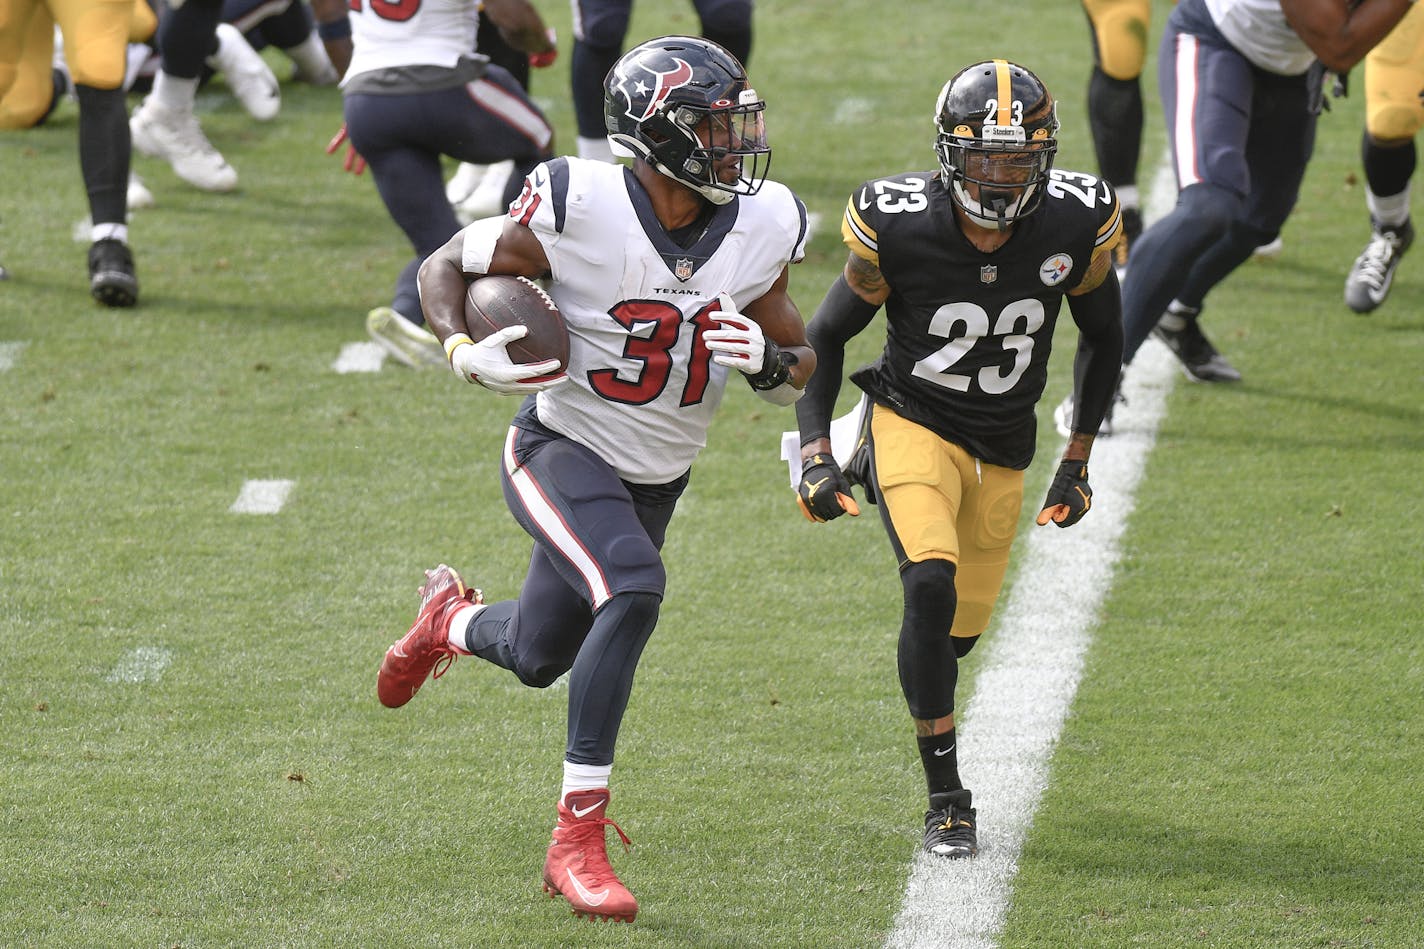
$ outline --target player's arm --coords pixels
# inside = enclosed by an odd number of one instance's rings
[[[488,274],[501,274],[539,279],[548,275],[551,269],[542,245],[532,230],[505,216],[477,220],[461,230],[423,262],[416,277],[421,303],[429,327],[441,341],[454,371],[468,382],[476,382],[502,394],[523,394],[566,381],[565,375],[535,383],[526,380],[547,376],[552,365],[544,363],[513,363],[505,347],[510,342],[527,334],[526,326],[504,328],[475,343],[468,334],[465,319],[465,295],[469,282]]]
[[[1388,34],[1411,8],[1412,0],[1361,0],[1357,4],[1344,0],[1281,0],[1281,8],[1289,24],[1327,69],[1340,75],[1345,74]]]
[[[806,387],[806,394],[797,405],[797,416],[802,448],[803,462],[818,454],[830,455],[830,424],[841,385],[844,366],[844,354],[847,343],[870,323],[891,291],[877,265],[855,253],[851,253],[840,277],[833,283],[806,329],[807,338],[816,355],[818,370]]]
[[[344,76],[352,55],[352,43],[347,0],[310,0],[310,5],[320,39],[338,75]]]
[[[480,13],[494,24],[507,44],[518,50],[541,58],[541,65],[550,65],[557,50],[555,36],[552,30],[547,27],[540,14],[528,0],[483,0]]]
[[[1068,446],[1064,454],[1064,460],[1087,462],[1093,440],[1116,394],[1120,377],[1124,335],[1122,317],[1121,295],[1109,242],[1096,250],[1083,281],[1069,293],[1067,299],[1070,311],[1080,333],[1074,363],[1074,414]]]
[[[859,507],[851,493],[851,484],[833,454],[828,430],[841,383],[846,344],[870,323],[890,291],[876,263],[852,251],[841,276],[832,284],[808,327],[806,334],[817,354],[819,368],[807,388],[807,396],[796,406],[801,443],[802,473],[797,489],[798,504],[805,518],[814,522],[826,522],[844,514],[859,515]],[[865,486],[870,498],[870,485]]]
[[[789,295],[789,267],[785,267],[767,292],[741,309],[743,313],[755,320],[765,334],[787,358],[790,384],[799,390],[804,388],[817,367],[817,356],[807,340],[805,322],[798,308]]]

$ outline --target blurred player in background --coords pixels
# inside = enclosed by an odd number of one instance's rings
[[[1052,169],[1057,143],[1056,103],[1037,76],[1021,66],[995,59],[967,67],[945,83],[936,106],[938,171],[895,175],[866,182],[850,197],[841,227],[848,261],[807,328],[820,365],[797,409],[803,471],[797,497],[807,518],[821,522],[859,511],[828,435],[848,342],[886,307],[886,347],[876,361],[849,376],[869,397],[868,439],[849,470],[879,507],[899,569],[904,609],[897,654],[901,685],[914,725],[928,796],[922,849],[937,858],[971,858],[978,850],[976,809],[959,773],[954,711],[958,664],[987,628],[1006,572],[1022,500],[1024,472],[1035,454],[1035,406],[1043,394],[1055,324],[1065,297],[1080,336],[1073,370],[1077,410],[1068,442],[1036,522],[1069,527],[1090,507],[1087,459],[1118,382],[1122,338],[1121,305],[1113,253],[1122,236],[1121,214],[1112,187],[1091,175]]]
[[[1137,179],[1144,124],[1144,115],[1141,76],[1146,58],[1152,0],[1082,0],[1093,40],[1094,62],[1087,96],[1089,121],[1100,176],[1110,184],[1118,195],[1123,219],[1124,240],[1118,244],[1118,267],[1125,266],[1131,245],[1138,238],[1143,228]]]
[[[605,77],[622,50],[632,11],[633,0],[572,0],[574,42],[570,63],[571,90],[577,127],[577,154],[581,157],[611,162],[615,159],[603,125],[603,85]],[[743,64],[749,64],[752,47],[752,24],[754,0],[692,0],[702,36],[724,47]]]
[[[1386,300],[1400,260],[1415,239],[1411,218],[1411,179],[1417,167],[1416,137],[1424,123],[1424,10],[1414,5],[1396,27],[1365,58],[1364,75],[1366,122],[1360,150],[1367,184],[1366,202],[1370,217],[1371,237],[1346,278],[1344,297],[1349,308],[1362,314],[1373,310]]]
[[[128,244],[128,197],[131,145],[124,89],[129,39],[135,34],[153,33],[154,19],[137,14],[134,0],[10,0],[0,5],[0,128],[27,128],[43,120],[59,97],[51,67],[55,24],[62,31],[67,67],[79,105],[79,158],[90,209],[90,241],[88,266],[91,296],[109,307],[132,307],[138,300],[138,284],[132,252]]]
[[[1181,0],[1168,19],[1158,58],[1159,86],[1179,190],[1175,209],[1147,229],[1132,250],[1131,270],[1123,285],[1124,361],[1129,363],[1149,334],[1157,336],[1176,356],[1189,379],[1202,382],[1235,382],[1242,376],[1203,334],[1198,322],[1205,296],[1262,245],[1274,240],[1293,209],[1313,146],[1325,70],[1344,74],[1388,32],[1410,6],[1409,0],[1365,0],[1350,8],[1341,0]]]
[[[769,159],[761,101],[735,58],[710,40],[671,36],[645,42],[619,59],[605,83],[606,130],[639,157],[632,167],[568,157],[543,163],[524,179],[523,192],[506,215],[470,224],[427,261],[419,276],[426,312],[460,377],[502,393],[527,395],[506,437],[500,470],[506,502],[535,545],[519,598],[487,604],[445,564],[428,572],[417,621],[385,655],[378,679],[378,697],[389,707],[401,706],[454,656],[475,654],[541,689],[569,672],[567,738],[556,824],[543,869],[545,889],[563,895],[580,916],[631,921],[639,906],[608,863],[605,836],[615,745],[641,653],[656,625],[667,581],[660,552],[667,528],[733,370],[773,405],[794,402],[816,364],[798,311],[788,294],[789,266],[805,254],[806,208],[785,186],[764,179]],[[572,339],[567,371],[550,378],[558,363],[513,364],[504,346],[525,328],[509,328],[472,343],[463,318],[467,283],[490,273],[546,279]],[[489,551],[478,537],[466,536],[466,548]]]
[[[134,146],[141,154],[166,160],[179,178],[204,191],[227,192],[237,188],[238,174],[205,136],[194,111],[196,95],[210,57],[216,57],[217,66],[248,112],[261,121],[275,116],[281,103],[276,77],[235,28],[222,23],[222,0],[170,0],[170,8],[160,21],[156,44],[161,60],[151,91],[129,121]]]
[[[441,156],[485,165],[511,158],[518,173],[505,188],[503,207],[520,191],[524,173],[552,154],[552,127],[511,74],[474,52],[478,17],[475,0],[428,0],[408,15],[393,18],[385,5],[368,4],[350,14],[352,54],[341,83],[344,96],[345,133],[361,162],[348,161],[348,171],[368,164],[384,205],[411,243],[415,254],[398,276],[391,305],[373,309],[367,316],[367,333],[398,361],[415,368],[446,365],[445,353],[425,325],[416,277],[421,263],[461,228],[445,194]],[[525,0],[489,0],[487,8],[507,17],[509,37],[532,48],[547,48],[549,41],[542,21]]]
[[[523,0],[486,0],[481,2],[476,51],[489,58],[492,64],[505,68],[526,92],[530,91],[531,69],[547,69],[557,60],[557,37],[553,28],[545,26],[536,8]],[[446,195],[462,225],[478,218],[502,214],[507,206],[503,201],[505,189],[515,171],[513,161],[508,159],[489,165],[461,162],[447,184]],[[531,38],[540,32],[546,37],[546,45],[537,51],[531,52],[510,42],[511,38],[527,47]]]

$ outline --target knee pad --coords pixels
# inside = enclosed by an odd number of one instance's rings
[[[946,635],[952,623],[957,603],[955,586],[956,564],[940,558],[907,564],[901,571],[905,613],[907,618],[924,620],[913,625],[919,628],[937,627],[941,617]]]
[[[1243,210],[1243,199],[1234,193],[1218,186],[1204,183],[1198,183],[1189,186],[1180,193],[1178,200],[1178,210],[1194,228],[1218,234],[1225,234],[1232,224],[1241,218]]]
[[[1084,5],[1093,31],[1098,64],[1103,73],[1115,80],[1136,80],[1140,76],[1146,58],[1150,0],[1085,0]]]

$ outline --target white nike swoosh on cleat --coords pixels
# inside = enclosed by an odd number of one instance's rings
[[[392,646],[390,651],[392,655],[398,658],[408,658],[408,655],[401,648],[399,643]]]
[[[593,893],[581,884],[570,868],[566,868],[566,872],[582,901],[591,906],[600,906],[605,900],[611,890],[607,889],[597,894]]]
[[[596,808],[605,802],[599,801],[585,808],[572,807],[571,811],[576,818],[581,819]]]
[[[945,749],[935,749],[933,753],[937,757],[941,757],[949,753],[954,750],[956,744],[952,744]]]

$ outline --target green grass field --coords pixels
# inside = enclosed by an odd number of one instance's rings
[[[341,121],[338,93],[285,84],[282,115],[255,125],[217,82],[199,98],[205,128],[242,177],[234,195],[197,193],[152,159],[135,162],[159,203],[131,221],[143,298],[135,311],[105,311],[87,298],[74,105],[39,129],[0,138],[0,364],[0,680],[0,946],[517,946],[874,947],[890,934],[919,837],[923,784],[894,668],[901,591],[876,517],[812,527],[798,515],[776,444],[794,416],[732,389],[669,535],[669,598],[642,664],[621,739],[612,813],[636,844],[613,862],[643,906],[633,926],[583,924],[538,890],[563,753],[565,687],[528,691],[503,672],[468,658],[397,713],[375,702],[375,674],[383,651],[410,623],[422,568],[447,559],[495,598],[515,592],[529,544],[503,506],[494,464],[514,404],[437,372],[334,373],[340,347],[362,339],[365,311],[385,302],[409,251],[366,178],[352,179],[322,149]],[[1319,147],[1279,259],[1248,263],[1210,298],[1206,328],[1247,377],[1239,387],[1175,386],[1124,540],[1122,560],[1023,855],[1000,947],[1424,947],[1424,832],[1420,828],[1424,677],[1424,280],[1412,256],[1381,311],[1359,318],[1341,303],[1343,275],[1368,235],[1358,163],[1360,84],[1321,121]],[[1092,54],[1078,3],[909,0],[888,5],[762,0],[752,70],[776,148],[773,176],[795,188],[822,223],[791,289],[808,318],[845,258],[836,227],[847,193],[865,177],[933,165],[931,109],[940,84],[962,64],[999,54],[1035,68],[1062,102],[1061,167],[1094,169],[1083,104]],[[533,82],[567,148],[575,136],[567,96],[568,8],[542,3],[566,54]],[[1047,411],[1066,390],[1073,329],[1066,318],[1025,507],[1035,509],[1058,449]],[[629,39],[696,29],[690,4],[642,0]],[[272,517],[228,511],[248,479],[293,479],[291,499]],[[1162,147],[1151,74],[1145,183]],[[961,670],[961,706],[974,693],[977,652]],[[850,359],[879,348],[867,332]]]

